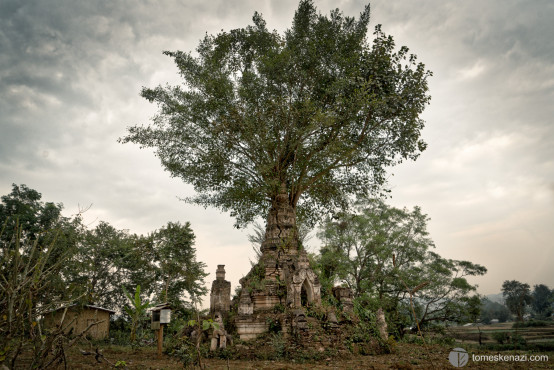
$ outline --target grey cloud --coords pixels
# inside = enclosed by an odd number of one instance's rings
[[[115,142],[129,124],[147,123],[156,109],[138,96],[141,86],[180,82],[172,60],[160,54],[162,50],[193,51],[206,32],[210,34],[250,24],[254,9],[262,12],[269,28],[281,31],[289,27],[298,1],[178,1],[154,2],[129,0],[114,2],[67,1],[4,1],[0,3],[0,190],[8,194],[12,182],[25,183],[43,193],[45,199],[64,202],[68,212],[75,212],[77,205],[95,204],[87,217],[92,221],[97,217],[134,232],[149,232],[171,220],[191,221],[198,236],[200,257],[211,260],[220,257],[212,254],[212,246],[228,247],[230,255],[240,248],[251,251],[244,232],[232,230],[233,219],[215,210],[203,210],[177,201],[176,196],[188,196],[191,188],[165,173],[151,152]],[[430,83],[432,102],[424,114],[427,124],[423,134],[430,147],[418,161],[392,168],[393,202],[397,207],[420,205],[433,219],[429,227],[440,251],[455,259],[471,246],[472,254],[464,258],[494,263],[491,252],[503,249],[490,241],[515,248],[502,231],[520,224],[521,230],[532,230],[544,240],[552,240],[543,220],[552,219],[554,138],[554,107],[553,32],[554,5],[549,2],[497,1],[382,1],[371,1],[371,27],[378,23],[401,45],[407,45],[435,74]],[[358,16],[366,1],[324,1],[315,3],[323,14],[337,7],[349,16]],[[248,261],[234,261],[237,276],[249,269]],[[499,271],[485,289],[494,290],[502,277]],[[504,255],[513,257],[516,251],[508,248]],[[502,270],[495,264],[491,270]]]

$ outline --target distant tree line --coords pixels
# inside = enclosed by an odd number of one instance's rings
[[[515,316],[518,321],[523,321],[525,314],[528,313],[534,318],[543,319],[549,318],[552,314],[554,310],[554,290],[543,284],[535,285],[532,292],[529,285],[515,280],[507,281],[502,284],[502,292],[506,307]]]

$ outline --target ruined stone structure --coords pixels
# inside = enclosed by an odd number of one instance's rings
[[[265,239],[261,246],[262,255],[259,262],[240,282],[242,288],[238,306],[238,314],[235,320],[237,331],[242,340],[254,339],[257,335],[268,331],[268,324],[267,315],[277,309],[301,309],[308,305],[319,305],[321,301],[320,291],[321,287],[318,277],[311,268],[306,252],[299,247],[297,233],[295,212],[288,202],[288,195],[283,191],[278,197],[269,212],[266,229]],[[287,327],[283,327],[283,331],[287,331]],[[301,317],[300,312],[296,317]],[[297,321],[295,318],[291,324]]]
[[[210,313],[213,314],[218,313],[223,314],[230,311],[230,305],[231,283],[225,280],[225,265],[218,265],[216,273],[216,280],[213,281],[211,290],[210,299]]]
[[[225,349],[227,345],[227,333],[224,327],[224,324],[220,314],[215,314],[214,322],[217,323],[217,328],[214,328],[212,334],[210,346],[210,351],[214,351],[219,348],[220,349]]]
[[[341,303],[344,311],[347,312],[353,312],[353,294],[350,288],[344,287],[339,287],[341,286],[337,287],[333,287],[333,294],[337,300]]]

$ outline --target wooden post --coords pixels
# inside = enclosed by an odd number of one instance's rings
[[[163,340],[163,329],[164,325],[162,324],[160,324],[160,329],[158,330],[157,347],[157,354],[159,358],[162,354]]]

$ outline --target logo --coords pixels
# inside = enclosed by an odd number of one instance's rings
[[[462,348],[455,348],[450,352],[449,356],[449,360],[451,364],[455,367],[462,367],[466,365],[468,363],[469,357],[468,353]]]

